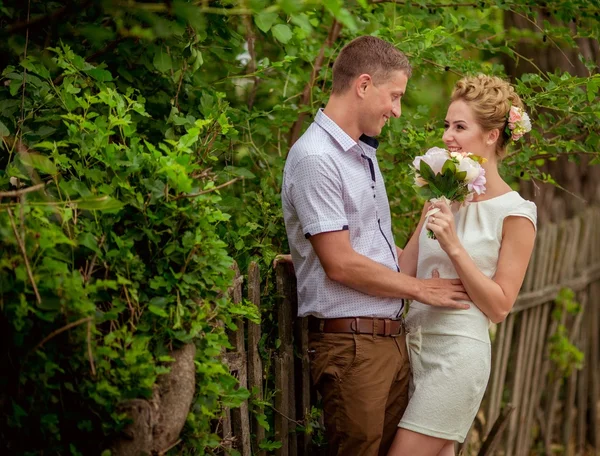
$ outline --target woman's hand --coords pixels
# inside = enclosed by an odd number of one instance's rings
[[[431,208],[437,208],[440,210],[428,217],[426,228],[432,231],[435,235],[441,247],[450,257],[457,252],[462,246],[456,232],[455,225],[454,216],[449,206],[444,202],[440,201],[433,204]]]

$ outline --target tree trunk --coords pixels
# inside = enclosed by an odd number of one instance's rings
[[[137,399],[126,402],[122,406],[122,410],[128,414],[132,421],[112,446],[112,455],[119,456],[160,455],[176,444],[180,433],[185,423],[193,398],[195,390],[195,366],[194,362],[195,350],[195,344],[187,344],[170,355],[175,359],[168,374],[162,375],[155,386],[153,396],[151,400]]]

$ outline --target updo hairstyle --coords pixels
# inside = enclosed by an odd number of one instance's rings
[[[511,84],[497,77],[480,74],[476,76],[465,77],[457,82],[451,96],[451,102],[461,100],[468,104],[473,111],[477,121],[484,131],[488,132],[494,129],[499,129],[500,133],[496,146],[496,155],[501,159],[505,154],[507,145],[510,135],[505,132],[508,122],[508,115],[511,107],[514,106],[523,109],[523,103]]]

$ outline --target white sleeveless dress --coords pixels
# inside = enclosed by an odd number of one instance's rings
[[[463,442],[480,406],[489,379],[491,363],[491,348],[488,329],[489,321],[485,314],[474,304],[467,310],[441,309],[413,301],[410,306],[406,321],[408,350],[411,364],[412,376],[409,393],[410,401],[398,426],[420,433],[449,440]],[[459,239],[477,266],[486,276],[493,278],[496,271],[502,235],[503,222],[506,216],[526,216],[536,227],[537,213],[535,204],[522,198],[518,193],[513,191],[488,200],[465,204],[455,214],[455,225]],[[433,269],[438,269],[441,278],[459,278],[449,258],[436,241],[428,238],[424,227],[419,237],[418,278],[431,278]]]

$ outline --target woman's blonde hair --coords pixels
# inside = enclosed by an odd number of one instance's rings
[[[496,155],[501,158],[505,155],[507,145],[510,135],[505,132],[508,122],[508,114],[512,106],[523,108],[523,103],[511,84],[497,77],[480,74],[476,76],[465,77],[457,82],[451,96],[451,102],[462,100],[470,106],[474,113],[477,121],[484,131],[490,131],[494,129],[499,129],[500,133],[496,146]]]

